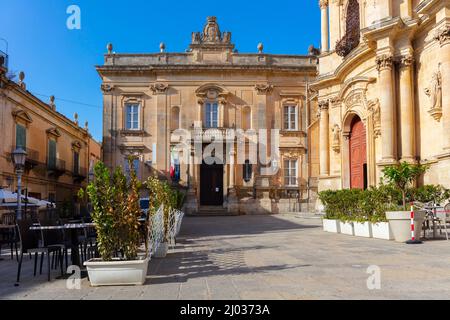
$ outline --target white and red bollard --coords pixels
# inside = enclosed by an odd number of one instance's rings
[[[413,203],[411,203],[410,218],[411,236],[411,240],[406,241],[407,244],[419,244],[423,242],[415,238],[415,234],[414,217],[414,207]]]

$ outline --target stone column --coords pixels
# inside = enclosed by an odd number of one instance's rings
[[[319,4],[321,11],[321,46],[322,52],[328,52],[329,50],[329,28],[328,7],[328,0],[319,0]]]
[[[320,118],[319,129],[320,140],[319,145],[320,143],[320,175],[325,176],[329,175],[329,110],[328,112],[329,105],[329,101],[319,101]]]
[[[160,83],[157,83],[153,85],[152,84],[151,89],[156,97],[156,102],[157,122],[158,126],[156,130],[156,140],[157,152],[156,154],[157,158],[156,165],[157,169],[164,172],[168,175],[169,163],[169,159],[168,152],[169,154],[170,143],[169,138],[167,133],[168,127],[168,121],[167,98],[166,94],[168,87],[168,85]]]
[[[440,71],[441,75],[442,97],[442,116],[443,134],[442,138],[443,144],[443,148],[445,153],[450,153],[450,25],[445,25],[439,29],[436,34],[435,39],[439,41],[440,47],[440,51],[438,56],[440,59]]]
[[[112,169],[115,165],[113,162],[113,153],[117,151],[113,146],[113,139],[115,139],[114,133],[119,129],[114,126],[114,113],[115,111],[113,107],[113,87],[108,84],[102,84],[101,89],[103,93],[103,139],[102,143],[103,153],[103,160],[106,166]]]
[[[377,57],[376,60],[377,69],[379,73],[378,81],[379,85],[379,89],[381,117],[381,128],[382,150],[382,162],[390,163],[395,161],[394,154],[394,141],[395,137],[394,122],[394,107],[395,99],[394,101],[393,70],[392,72],[393,58],[391,54],[384,54]]]
[[[413,70],[414,58],[410,55],[406,55],[401,57],[399,65],[400,68],[399,73],[400,90],[399,94],[400,110],[401,142],[401,161],[414,162],[415,150],[414,146],[415,138],[414,140],[415,134],[414,129],[415,125],[414,120],[414,104],[413,85],[414,87],[413,78]]]

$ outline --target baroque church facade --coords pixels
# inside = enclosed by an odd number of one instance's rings
[[[317,190],[318,150],[311,140],[318,138],[318,125],[314,115],[317,109],[317,101],[309,95],[308,84],[316,78],[318,60],[314,51],[307,55],[277,55],[264,53],[262,44],[258,44],[256,53],[239,53],[232,42],[230,32],[222,32],[215,17],[208,17],[202,32],[193,32],[189,48],[184,53],[168,53],[161,42],[160,52],[148,54],[125,54],[115,53],[110,43],[103,65],[96,67],[101,79],[104,98],[103,131],[103,160],[110,167],[127,166],[126,161],[129,155],[135,156],[134,167],[142,181],[151,175],[156,175],[186,189],[186,209],[187,213],[218,212],[236,214],[270,213],[307,210],[310,204],[314,206]],[[268,161],[255,161],[253,150],[261,156],[261,145],[267,148],[262,152]],[[266,135],[264,144],[251,144]],[[208,162],[204,156],[207,150],[212,161]],[[234,135],[241,131],[253,135]],[[212,143],[216,147],[209,151]]]
[[[383,167],[403,161],[414,163],[430,164],[430,169],[420,183],[450,186],[450,0],[321,0],[322,50],[319,60],[319,75],[311,88],[317,91],[320,114],[318,147],[320,156],[319,190],[349,188],[364,188],[375,185],[380,181]]]

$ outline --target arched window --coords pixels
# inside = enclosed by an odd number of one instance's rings
[[[344,57],[348,55],[352,50],[358,46],[360,39],[360,11],[359,4],[358,0],[349,0],[348,3],[346,13],[346,23],[345,21],[346,31],[344,36],[336,45],[336,53],[339,55]]]
[[[172,107],[171,112],[171,129],[172,131],[180,128],[180,108],[176,106],[177,107]]]
[[[251,108],[247,106],[243,108],[242,113],[242,129],[246,130],[251,129]]]

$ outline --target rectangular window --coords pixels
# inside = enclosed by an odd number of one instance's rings
[[[126,107],[126,129],[129,130],[138,130],[139,128],[139,104],[127,104]]]
[[[26,149],[26,127],[22,125],[18,124],[16,124],[16,148],[23,148],[25,151]]]
[[[73,170],[74,174],[79,174],[79,152],[75,151],[74,150],[73,157]]]
[[[287,130],[298,130],[298,121],[297,106],[284,106],[284,129]]]
[[[218,104],[216,103],[206,103],[205,114],[205,127],[210,128],[217,128],[218,126]]]
[[[52,169],[54,169],[56,166],[56,141],[52,139],[48,140],[48,167]]]
[[[284,160],[284,182],[286,186],[296,186],[298,185],[297,166],[297,160]]]

